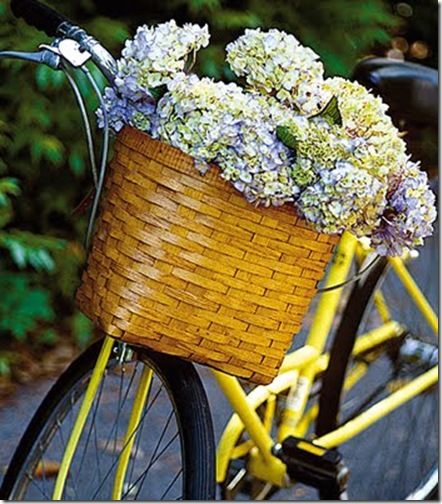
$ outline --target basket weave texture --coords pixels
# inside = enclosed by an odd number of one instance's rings
[[[300,326],[338,238],[316,233],[294,214],[293,208],[256,208],[228,183],[221,179],[218,168],[212,167],[204,176],[196,170],[193,157],[127,126],[117,137],[114,157],[110,166],[91,250],[76,300],[84,313],[109,335],[134,344],[210,366],[256,383],[269,383],[277,373],[283,358]]]

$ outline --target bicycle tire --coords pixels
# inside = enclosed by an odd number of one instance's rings
[[[320,408],[316,428],[316,435],[321,436],[344,424],[375,401],[382,398],[387,389],[392,390],[395,386],[434,365],[435,361],[429,359],[419,361],[416,354],[412,359],[403,357],[401,349],[410,339],[417,342],[424,341],[434,348],[431,359],[437,356],[437,339],[426,323],[422,324],[418,312],[403,292],[397,292],[401,287],[390,270],[383,278],[382,274],[385,264],[380,264],[357,283],[346,306],[331,349],[329,365],[324,377],[320,400]],[[436,386],[412,399],[339,448],[350,471],[348,490],[350,500],[404,500],[413,496],[413,500],[433,500],[437,491],[438,447],[438,392]],[[376,314],[374,310],[373,294],[378,287],[384,292],[388,305],[397,321],[404,326],[403,337],[393,340],[377,352],[371,363],[366,359],[369,370],[361,381],[347,393],[344,389],[345,377],[362,358],[356,359],[350,355],[357,336],[370,329]],[[415,270],[414,278],[426,294],[433,297],[432,306],[438,307],[438,252],[438,238],[437,234],[427,241],[419,259],[410,263],[410,270]],[[322,494],[321,498],[326,499],[330,497]]]
[[[150,366],[154,372],[149,397],[145,405],[131,454],[122,500],[172,500],[176,498],[190,500],[212,500],[215,494],[215,450],[211,415],[203,386],[193,364],[172,357],[145,350],[136,350],[131,361],[120,364],[116,356],[111,357],[70,468],[62,500],[110,500],[116,461],[123,448],[121,441],[130,412],[129,401],[142,366]],[[10,500],[50,500],[61,455],[59,448],[66,443],[66,435],[70,429],[103,342],[98,340],[73,362],[56,382],[33,417],[11,461],[0,492],[1,499]],[[144,426],[149,421],[149,430]]]

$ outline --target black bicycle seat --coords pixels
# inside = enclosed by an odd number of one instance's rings
[[[355,68],[352,78],[362,84],[384,100],[390,107],[389,112],[395,121],[402,120],[421,126],[438,127],[438,105],[439,101],[438,82],[438,70],[418,64],[385,58],[371,58],[360,61]]]

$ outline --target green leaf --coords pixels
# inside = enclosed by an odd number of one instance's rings
[[[290,131],[289,127],[283,126],[277,126],[276,130],[277,138],[287,147],[295,151],[295,153],[298,147],[298,143],[296,139]]]
[[[51,346],[55,345],[58,339],[58,336],[56,330],[49,328],[50,329],[43,330],[38,332],[38,334],[35,339],[37,343],[41,343],[42,344]]]
[[[11,363],[9,358],[7,357],[0,357],[0,375],[3,376],[8,376],[8,378],[11,374]]]
[[[72,173],[78,177],[84,174],[85,170],[85,164],[83,158],[80,154],[79,152],[73,151],[72,151],[69,156],[69,163]]]
[[[47,67],[43,65],[39,65],[36,70],[35,75],[36,81],[39,88],[39,89],[44,90],[42,91],[47,90],[50,84],[49,74],[51,70]]]
[[[1,207],[1,204],[0,206],[0,229],[4,228],[7,225],[13,220],[14,214],[13,215],[12,205],[9,205],[5,207]]]
[[[34,267],[37,270],[53,271],[55,268],[55,263],[53,259],[47,250],[40,248],[39,249],[29,250],[27,259],[30,265]]]
[[[159,101],[164,95],[167,91],[167,85],[163,85],[153,88],[149,88],[149,91],[155,101]]]
[[[53,322],[55,318],[55,313],[51,306],[51,300],[49,291],[35,286],[35,275],[31,275],[24,273],[0,273],[0,282],[3,292],[7,292],[7,296],[0,296],[0,330],[11,334],[16,340],[25,341],[28,334],[37,329],[39,322]]]
[[[191,0],[190,3],[189,8],[190,6],[191,11],[196,12],[206,9],[213,11],[219,9],[220,9],[221,5],[219,0]]]
[[[253,28],[258,27],[262,24],[262,20],[257,14],[250,11],[246,11],[242,12],[238,10],[230,10],[224,8],[217,13],[213,20],[216,27],[222,29],[240,29],[246,27]]]
[[[323,109],[318,113],[310,117],[321,117],[326,120],[329,124],[334,125],[342,126],[342,117],[338,107],[338,101],[337,97],[333,96]]]
[[[53,135],[49,135],[37,135],[31,146],[31,153],[34,164],[45,158],[50,161],[55,165],[61,165],[64,159],[64,153],[65,149],[64,146],[58,138]]]
[[[21,192],[18,181],[17,179],[10,177],[5,177],[0,180],[0,229],[4,228],[8,224],[12,221],[13,215],[13,208],[11,198],[11,196],[19,196]]]
[[[92,340],[93,330],[93,324],[82,312],[77,312],[72,319],[72,327],[76,343],[82,348],[86,347],[87,344]]]
[[[9,251],[14,262],[21,270],[29,265],[37,270],[52,271],[55,269],[55,263],[49,251],[55,251],[60,250],[66,247],[66,241],[59,239],[36,235],[29,232],[16,230],[12,230],[7,233],[5,232],[0,233],[0,247],[4,247]]]
[[[27,262],[27,253],[26,249],[23,244],[17,241],[7,241],[8,247],[12,258],[15,264],[21,269],[25,267]]]
[[[20,195],[20,190],[19,183],[18,179],[11,177],[5,177],[1,179],[0,180],[0,194],[6,194],[16,196]]]
[[[54,136],[50,136],[45,136],[43,141],[46,158],[55,164],[59,164],[63,161],[63,157],[64,145]]]

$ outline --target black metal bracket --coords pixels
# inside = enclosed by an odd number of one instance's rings
[[[297,438],[290,436],[279,445],[274,448],[274,454],[284,462],[287,466],[287,472],[292,481],[299,482],[318,489],[322,499],[331,500],[338,500],[345,499],[348,475],[348,470],[345,466],[341,455],[337,449],[327,449],[301,438]]]

